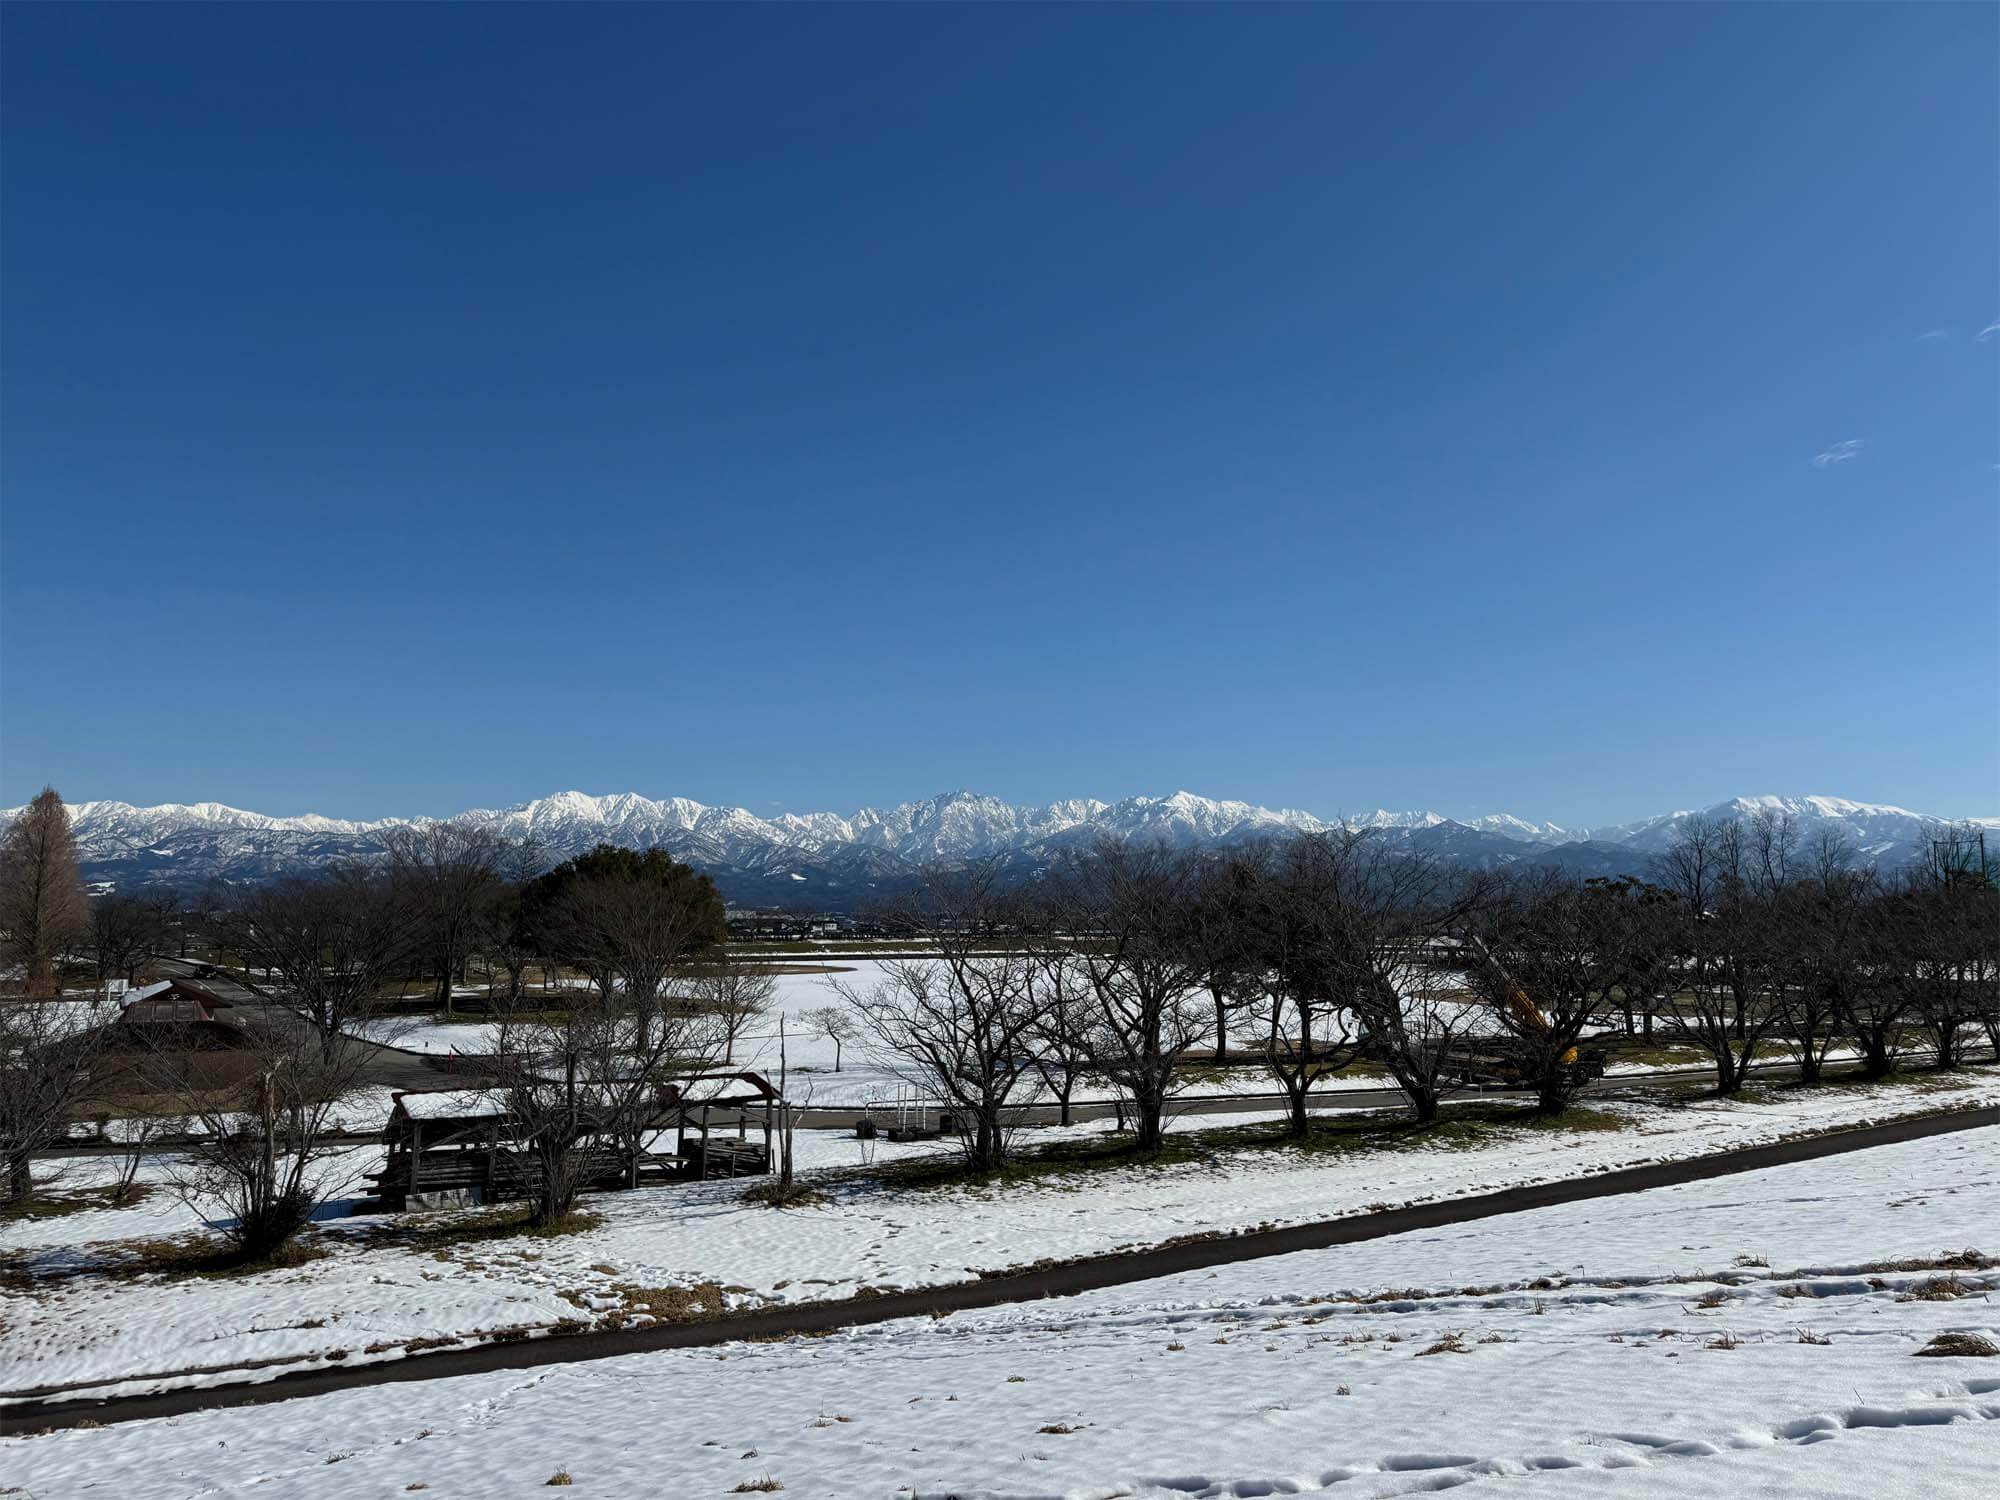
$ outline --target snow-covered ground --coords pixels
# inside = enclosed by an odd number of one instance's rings
[[[822,1207],[780,1212],[744,1205],[741,1180],[595,1195],[585,1202],[602,1224],[557,1238],[456,1236],[438,1219],[367,1216],[325,1222],[318,1238],[328,1255],[295,1267],[218,1280],[103,1274],[142,1242],[200,1227],[191,1211],[164,1193],[131,1210],[103,1209],[0,1227],[0,1362],[6,1391],[119,1384],[129,1387],[238,1378],[253,1362],[399,1359],[411,1342],[655,1314],[661,1301],[708,1285],[703,1305],[753,1306],[957,1281],[1039,1260],[1101,1253],[1186,1235],[1305,1221],[1722,1149],[1875,1118],[2000,1101],[2000,1075],[1985,1071],[1920,1088],[1786,1090],[1764,1103],[1619,1101],[1627,1129],[1583,1132],[1507,1128],[1475,1144],[1449,1140],[1350,1153],[1268,1147],[991,1188],[891,1186],[860,1167],[866,1146],[838,1132],[802,1132],[801,1161],[830,1200]],[[1245,1125],[1265,1116],[1184,1118],[1177,1128]],[[875,1164],[937,1148],[880,1144]],[[377,1160],[376,1147],[350,1153],[355,1174]],[[1070,1136],[1102,1133],[1102,1123],[1073,1127]]]
[[[1970,1497],[1991,1494],[2000,1457],[2000,1360],[1913,1357],[1939,1332],[2000,1336],[1999,1271],[1897,1265],[2000,1243],[2000,1128],[1157,1280],[1079,1296],[769,1344],[737,1345],[367,1389],[267,1406],[0,1443],[0,1478],[45,1499],[99,1494],[125,1500],[280,1494],[312,1500],[419,1492],[442,1499],[537,1494],[561,1471],[583,1495],[723,1496],[769,1478],[789,1496],[1182,1500],[1308,1493],[1372,1497],[1460,1487],[1564,1495],[1657,1496]]]
[[[810,966],[830,971],[774,974],[776,992],[771,1009],[740,1037],[731,1066],[776,1075],[780,1067],[781,1041],[777,1018],[786,1017],[782,1050],[790,1074],[790,1096],[818,1107],[855,1107],[896,1101],[900,1091],[914,1091],[914,1080],[893,1058],[881,1053],[864,1037],[857,1015],[852,1036],[839,1046],[804,1020],[806,1012],[846,1006],[835,983],[865,995],[883,981],[883,960],[855,957],[829,957]],[[369,1033],[375,1039],[407,1050],[432,1054],[488,1055],[498,1046],[499,1025],[473,1021],[449,1022],[391,1018],[370,1024]],[[1258,1069],[1240,1069],[1219,1078],[1203,1078],[1189,1086],[1205,1094],[1273,1093],[1273,1082]],[[1383,1081],[1379,1072],[1362,1069],[1325,1086],[1379,1087]],[[1077,1100],[1109,1098],[1111,1091],[1099,1082],[1087,1082],[1077,1088]],[[1030,1103],[1033,1091],[1025,1084],[1019,1096]]]
[[[793,1095],[818,1107],[842,1108],[891,1103],[916,1084],[905,1067],[869,1043],[856,1016],[853,1037],[838,1047],[802,1019],[808,1011],[845,1007],[838,985],[865,995],[883,981],[882,959],[836,954],[819,959],[800,954],[792,966],[822,968],[830,972],[776,973],[773,1009],[740,1039],[732,1066],[777,1074],[780,1058],[779,1014],[786,1016],[783,1053],[789,1066]],[[498,1045],[498,1025],[476,1021],[443,1022],[398,1016],[373,1023],[367,1030],[376,1040],[411,1051],[439,1055],[489,1055]],[[1278,1088],[1261,1068],[1235,1068],[1225,1071],[1190,1069],[1186,1092],[1210,1096],[1275,1093]],[[1379,1067],[1356,1066],[1320,1084],[1319,1092],[1381,1088],[1387,1081]],[[1112,1091],[1099,1080],[1080,1082],[1074,1097],[1080,1101],[1110,1098]],[[1613,1064],[1611,1074],[1655,1071],[1646,1065]],[[1246,1034],[1233,1039],[1238,1048],[1255,1048],[1259,1038]],[[1036,1099],[1031,1080],[1019,1092],[1022,1103]],[[1689,1071],[1702,1072],[1706,1064],[1690,1063]]]

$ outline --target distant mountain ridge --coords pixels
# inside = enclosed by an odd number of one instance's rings
[[[1458,821],[1433,812],[1374,812],[1337,819],[1178,792],[1166,797],[1131,797],[1112,803],[1087,798],[1021,806],[962,790],[886,810],[758,816],[742,808],[709,806],[683,798],[657,800],[631,793],[597,796],[571,791],[505,808],[468,810],[454,819],[512,836],[531,836],[556,860],[604,843],[663,848],[712,875],[732,903],[847,909],[906,880],[924,863],[993,857],[1024,877],[1071,849],[1107,837],[1206,848],[1341,826],[1374,828],[1396,842],[1479,869],[1526,863],[1553,864],[1588,874],[1641,873],[1693,809],[1597,828],[1568,828],[1503,814]],[[211,802],[143,807],[100,800],[70,807],[86,878],[118,887],[256,881],[339,858],[379,852],[382,832],[415,819],[346,820],[314,815],[272,817]],[[1734,819],[1765,809],[1789,811],[1805,830],[1836,824],[1867,860],[1894,866],[1914,856],[1937,820],[1897,807],[1827,797],[1738,797],[1698,811]],[[2000,817],[1971,820],[2000,831]]]

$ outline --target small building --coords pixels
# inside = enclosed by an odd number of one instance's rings
[[[102,1027],[92,1072],[105,1086],[133,1093],[159,1093],[185,1088],[207,1090],[230,1087],[250,1076],[257,1067],[252,1033],[228,1015],[230,1004],[186,979],[170,979],[125,992],[117,1017]]]

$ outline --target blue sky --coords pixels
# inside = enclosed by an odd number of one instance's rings
[[[226,801],[271,812],[436,813],[579,788],[799,809],[891,802],[963,785],[1015,799],[1191,790],[1331,813],[1388,805],[1598,821],[1762,791],[1837,793],[1948,814],[2000,810],[2000,511],[1996,511],[2000,12],[1989,6],[1098,8],[14,7],[4,11],[4,402],[0,796]]]

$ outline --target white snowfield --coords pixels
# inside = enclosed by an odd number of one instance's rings
[[[539,1494],[560,1471],[579,1495],[728,1496],[768,1478],[789,1497],[993,1500],[1187,1500],[1296,1494],[1367,1497],[1463,1488],[1469,1493],[1681,1498],[1693,1495],[1933,1500],[1990,1496],[2000,1465],[2000,1359],[1915,1357],[1939,1333],[2000,1336],[2000,1272],[1916,1264],[2000,1241],[2000,1128],[1179,1276],[1079,1296],[769,1344],[737,1345],[375,1388],[264,1406],[0,1443],[0,1479],[44,1499],[279,1495],[322,1500],[416,1492],[446,1500]]]
[[[376,1216],[330,1219],[320,1226],[329,1255],[292,1268],[216,1280],[72,1274],[80,1267],[115,1263],[136,1241],[188,1231],[201,1221],[166,1194],[128,1210],[103,1209],[0,1227],[0,1259],[13,1274],[0,1281],[0,1397],[50,1388],[104,1393],[267,1376],[337,1358],[350,1365],[406,1357],[412,1342],[650,1317],[661,1290],[696,1291],[704,1306],[751,1307],[969,1280],[981,1273],[1157,1243],[1180,1236],[1308,1221],[1698,1154],[1902,1114],[2000,1102],[2000,1074],[1982,1069],[1929,1088],[1790,1090],[1765,1103],[1618,1101],[1628,1129],[1586,1132],[1510,1129],[1475,1145],[1450,1141],[1355,1153],[1311,1153],[1275,1146],[1168,1164],[1124,1167],[996,1189],[890,1187],[856,1172],[868,1147],[839,1132],[801,1132],[801,1159],[829,1200],[824,1207],[779,1212],[743,1204],[744,1180],[591,1195],[584,1203],[603,1223],[573,1235],[450,1238],[435,1219]],[[1177,1129],[1250,1124],[1273,1116],[1235,1115],[1180,1120]],[[881,1145],[877,1162],[941,1148]],[[375,1146],[349,1153],[356,1174],[380,1159]],[[1104,1132],[1104,1122],[1070,1128],[1072,1137]],[[1051,1128],[1023,1138],[1042,1142],[1065,1134]]]

